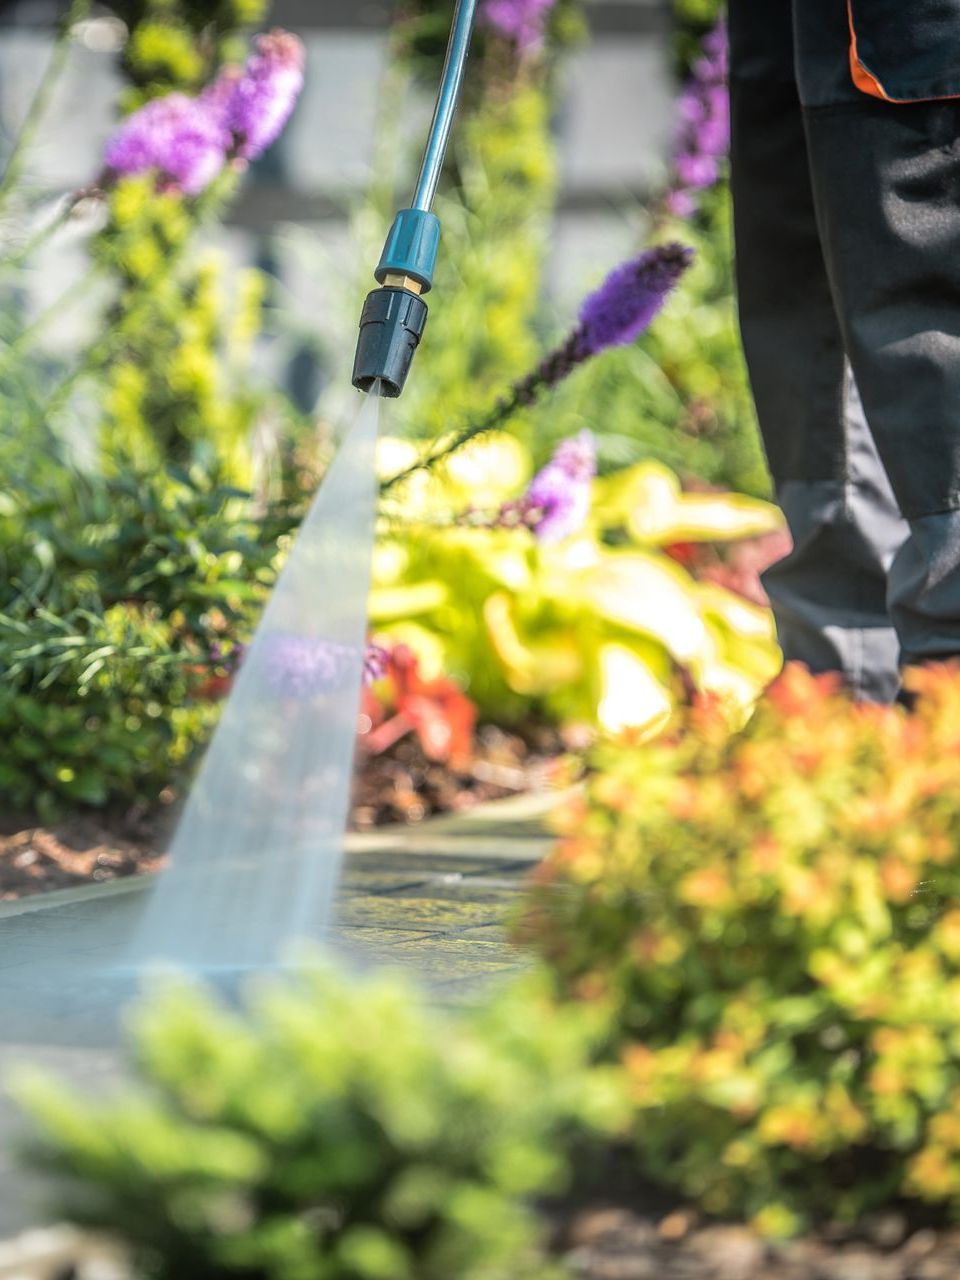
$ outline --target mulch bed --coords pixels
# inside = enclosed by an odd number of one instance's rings
[[[576,1162],[579,1185],[568,1195],[542,1206],[551,1228],[551,1251],[564,1259],[573,1280],[958,1280],[960,1276],[960,1228],[939,1227],[933,1218],[924,1219],[911,1207],[912,1218],[895,1208],[865,1218],[853,1228],[832,1227],[786,1242],[767,1241],[742,1224],[707,1220],[675,1193],[646,1181],[637,1172],[634,1154],[628,1146],[618,1145],[603,1151],[584,1152]]]
[[[557,759],[576,743],[545,727],[534,726],[512,733],[489,725],[480,729],[472,762],[456,770],[427,758],[415,737],[404,738],[381,755],[360,755],[355,782],[352,827],[364,831],[395,823],[412,825],[437,814],[464,812],[481,803],[547,787]],[[46,826],[27,815],[14,815],[0,821],[0,901],[153,871],[162,866],[172,824],[176,797],[170,796],[168,806],[149,813],[139,809],[109,813],[85,812]]]
[[[956,1280],[960,1275],[960,1230],[908,1229],[898,1214],[882,1215],[849,1233],[826,1233],[781,1243],[766,1242],[740,1224],[699,1224],[693,1212],[681,1208],[660,1216],[613,1206],[601,1206],[580,1213],[570,1221],[562,1250],[575,1280]]]

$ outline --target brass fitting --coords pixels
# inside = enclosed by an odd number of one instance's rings
[[[423,291],[423,286],[420,281],[406,275],[395,273],[388,273],[384,275],[382,283],[384,287],[403,288],[419,296]]]

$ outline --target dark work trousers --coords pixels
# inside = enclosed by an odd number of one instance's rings
[[[960,0],[730,0],[732,173],[741,332],[768,461],[795,549],[763,574],[785,655],[818,670],[840,670],[857,698],[887,702],[897,694],[902,665],[960,656]]]

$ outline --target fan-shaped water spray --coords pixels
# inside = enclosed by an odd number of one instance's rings
[[[188,799],[171,848],[169,869],[161,875],[126,963],[135,966],[161,960],[202,968],[243,968],[274,963],[292,937],[319,937],[328,922],[342,855],[365,646],[367,606],[376,496],[374,461],[380,400],[372,394],[342,443],[301,528],[237,676],[224,713]]]

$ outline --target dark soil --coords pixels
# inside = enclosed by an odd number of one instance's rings
[[[748,1228],[738,1224],[700,1224],[692,1211],[680,1208],[660,1215],[602,1204],[573,1216],[565,1229],[563,1253],[575,1280],[956,1280],[960,1275],[960,1230],[908,1229],[897,1214],[880,1215],[851,1233],[814,1235],[781,1244],[764,1241]]]
[[[0,828],[0,901],[157,870],[164,860],[156,849],[164,847],[154,834],[160,825],[158,818],[151,822],[126,814],[115,815],[81,814],[49,826],[39,825],[26,817],[10,818]]]
[[[486,726],[479,730],[473,760],[458,771],[428,759],[415,737],[404,738],[381,756],[364,755],[361,747],[355,783],[352,827],[362,831],[394,823],[414,824],[436,814],[465,811],[483,802],[546,787],[556,760],[574,743],[563,741],[554,730],[536,727],[517,734]],[[13,816],[0,821],[0,901],[157,870],[162,865],[175,809],[174,796],[167,805],[149,813],[138,810],[111,813],[85,812],[46,826],[27,815]]]
[[[354,788],[353,827],[362,831],[392,823],[414,823],[438,814],[464,812],[484,802],[547,787],[558,758],[570,749],[582,745],[548,727],[529,727],[520,732],[508,732],[492,725],[479,729],[473,760],[459,771],[426,758],[418,741],[412,737],[405,738],[389,751],[377,756],[364,756],[362,746]]]
[[[584,1154],[578,1165],[580,1185],[565,1199],[544,1206],[552,1231],[552,1252],[563,1257],[574,1280],[960,1280],[960,1228],[940,1228],[896,1210],[879,1213],[850,1228],[831,1228],[787,1242],[766,1241],[744,1224],[708,1221],[674,1194],[640,1179],[630,1148],[616,1147]]]

